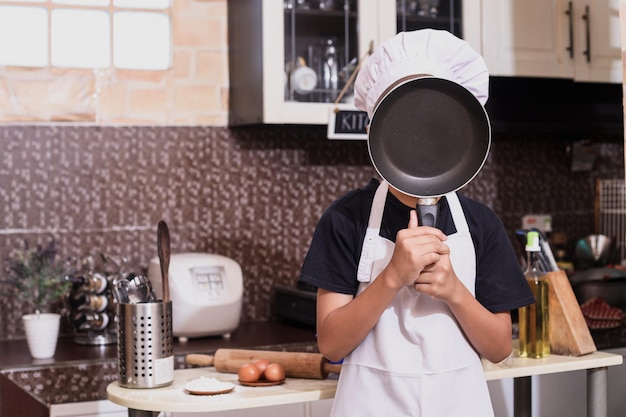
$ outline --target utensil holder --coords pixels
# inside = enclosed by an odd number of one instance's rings
[[[155,388],[170,385],[174,378],[174,367],[172,321],[172,301],[166,303],[158,302],[130,304],[122,303],[117,303],[118,331],[118,382],[120,386],[128,388]]]

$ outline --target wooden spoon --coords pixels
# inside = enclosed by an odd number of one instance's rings
[[[162,280],[162,284],[163,302],[166,303],[170,301],[169,286],[169,272],[170,254],[170,238],[167,224],[162,220],[158,223],[157,236],[158,255],[159,257]]]

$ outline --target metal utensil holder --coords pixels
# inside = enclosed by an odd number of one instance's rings
[[[128,388],[155,388],[170,385],[173,381],[174,366],[172,322],[172,301],[166,303],[162,302],[138,303],[134,304],[117,303],[118,329],[118,382],[120,386]]]

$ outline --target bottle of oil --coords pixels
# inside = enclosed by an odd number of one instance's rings
[[[535,303],[519,309],[519,341],[520,357],[541,358],[549,356],[550,352],[549,325],[549,310],[548,301],[549,289],[548,282],[539,264],[539,255],[540,249],[538,233],[532,231],[527,233],[527,243],[526,247],[527,259],[527,266],[524,274],[535,298]]]

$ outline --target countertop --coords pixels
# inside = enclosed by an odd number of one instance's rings
[[[186,343],[174,338],[174,356],[184,355],[188,353],[204,353],[213,352],[219,348],[232,348],[253,347],[292,343],[315,343],[315,331],[311,328],[285,324],[283,323],[257,322],[253,323],[243,323],[232,333],[230,338],[225,338],[220,336],[189,339]],[[22,368],[73,364],[117,360],[117,343],[99,346],[86,346],[75,343],[71,337],[60,337],[54,359],[31,359],[25,339],[0,342],[0,370]]]
[[[173,383],[167,387],[144,390],[122,388],[116,383],[110,384],[107,390],[108,398],[114,403],[138,410],[194,412],[208,412],[259,407],[334,398],[337,384],[337,378],[318,379],[309,379],[287,378],[283,384],[259,388],[255,387],[244,386],[237,382],[237,374],[220,373],[211,368],[176,370]],[[220,381],[232,383],[235,387],[233,391],[222,395],[192,395],[186,392],[184,388],[188,382],[201,377],[208,378],[214,378]]]
[[[51,405],[85,401],[106,400],[106,386],[118,379],[117,362],[117,345],[87,346],[76,344],[71,337],[60,337],[54,358],[43,360],[31,359],[25,340],[6,341],[0,342],[0,400],[1,416],[5,417],[18,415],[41,416]],[[187,353],[212,353],[221,348],[247,348],[316,352],[315,331],[311,328],[279,323],[260,322],[258,323],[242,323],[227,339],[221,336],[190,339],[186,342],[174,341],[174,353],[175,369],[183,369],[193,367],[184,362]]]
[[[284,384],[261,388],[242,386],[237,381],[237,375],[220,373],[213,368],[198,368],[175,370],[173,383],[169,386],[147,390],[121,388],[116,380],[107,386],[107,396],[114,403],[136,410],[187,412],[207,412],[259,407],[334,398],[337,380],[331,377],[323,380],[288,378]],[[483,360],[483,366],[487,380],[525,377],[535,375],[559,373],[587,369],[598,369],[622,364],[623,360],[622,356],[603,352],[595,352],[581,357],[552,355],[542,359],[519,358],[514,355],[503,363],[495,364]],[[225,382],[232,382],[234,391],[221,395],[190,395],[184,390],[187,383],[200,377],[213,378]],[[594,384],[593,378],[588,384],[588,397],[593,400],[606,399],[606,386],[602,384]],[[530,415],[530,410],[526,410],[519,415]],[[525,404],[531,404],[529,396]],[[520,395],[531,395],[529,391]]]

